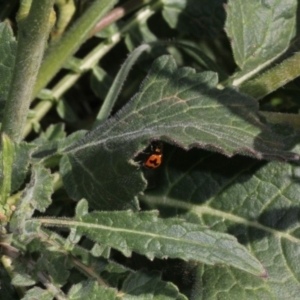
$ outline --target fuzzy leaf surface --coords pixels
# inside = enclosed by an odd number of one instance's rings
[[[300,169],[299,165],[286,163],[272,162],[262,162],[249,158],[239,156],[229,159],[220,155],[194,149],[188,152],[169,147],[165,149],[165,155],[169,158],[164,167],[156,176],[155,189],[149,190],[146,195],[141,196],[141,200],[152,208],[159,207],[162,216],[180,215],[189,211],[197,216],[197,223],[208,227],[212,230],[229,233],[237,237],[238,241],[247,247],[266,269],[268,276],[267,280],[262,278],[250,275],[228,266],[224,267],[203,265],[198,267],[198,272],[193,299],[209,300],[242,299],[299,299],[300,285],[300,269],[298,264],[300,249],[300,202],[299,198],[300,188],[299,181]]]
[[[231,40],[231,44],[235,60],[243,74],[257,73],[261,69],[269,64],[287,49],[295,33],[297,2],[296,0],[280,0],[258,1],[251,1],[229,0],[227,6],[226,32]]]
[[[53,178],[49,171],[45,169],[40,165],[34,165],[32,169],[32,174],[30,182],[24,191],[19,201],[11,222],[11,230],[20,233],[18,234],[24,233],[25,229],[25,221],[31,217],[35,210],[42,212],[44,212],[51,203],[51,196],[53,192]]]
[[[169,56],[162,56],[154,62],[148,76],[137,95],[115,116],[92,131],[84,137],[62,151],[63,155],[60,168],[65,187],[71,197],[78,200],[86,198],[92,207],[103,209],[137,209],[137,203],[135,196],[145,189],[146,183],[142,176],[140,167],[137,163],[133,163],[132,159],[147,146],[152,139],[159,139],[171,143],[175,143],[185,148],[200,147],[220,152],[228,156],[240,153],[258,158],[279,159],[293,159],[299,156],[285,151],[289,143],[285,141],[286,136],[275,134],[268,125],[262,122],[257,114],[258,106],[254,100],[231,89],[220,90],[216,88],[217,78],[214,72],[197,73],[191,68],[177,68],[175,61]]]
[[[7,99],[10,84],[14,65],[16,50],[16,41],[14,36],[12,30],[8,24],[3,21],[0,25],[0,101],[3,101]]]
[[[259,276],[266,276],[264,268],[243,246],[239,244],[235,238],[229,235],[213,231],[207,228],[193,223],[189,223],[182,219],[173,218],[167,219],[160,219],[157,212],[147,212],[135,213],[131,211],[105,212],[96,211],[82,217],[79,221],[65,220],[59,220],[61,225],[65,224],[76,228],[78,232],[86,236],[96,242],[116,249],[122,252],[126,256],[130,256],[133,250],[152,259],[155,257],[160,258],[179,258],[185,260],[199,261],[209,264],[223,264],[230,265]]]
[[[31,144],[24,142],[22,142],[18,144],[14,144],[16,153],[15,155],[14,162],[12,170],[12,174],[11,191],[14,192],[21,186],[25,179],[27,174],[30,161],[30,152],[35,146]]]

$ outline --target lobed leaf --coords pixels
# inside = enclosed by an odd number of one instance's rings
[[[89,133],[84,137],[62,151],[63,155],[60,168],[65,187],[71,197],[78,200],[86,198],[93,207],[104,209],[130,208],[135,210],[138,206],[135,196],[145,189],[146,183],[142,176],[139,165],[131,160],[152,140],[158,139],[179,145],[185,148],[199,147],[220,152],[228,156],[240,153],[258,158],[275,159],[294,159],[299,157],[287,151],[286,135],[277,135],[270,126],[262,121],[257,114],[258,108],[256,101],[231,89],[220,90],[216,88],[217,78],[214,72],[197,73],[191,68],[185,68],[177,69],[174,59],[169,56],[163,56],[155,61],[139,92],[118,114]],[[299,139],[299,134],[295,134],[293,142]]]
[[[15,155],[14,162],[12,170],[12,182],[11,191],[13,192],[17,191],[24,182],[25,178],[28,173],[28,169],[30,161],[30,153],[36,145],[30,144],[30,143],[22,142],[14,145],[16,153]]]
[[[121,251],[124,255],[130,256],[133,250],[152,259],[155,257],[162,258],[179,258],[185,260],[199,261],[208,264],[223,264],[230,265],[258,276],[266,277],[266,273],[259,261],[254,258],[246,249],[238,243],[235,238],[227,234],[219,233],[193,223],[189,223],[182,219],[161,219],[157,217],[157,212],[146,212],[134,213],[131,211],[109,212],[102,212],[96,211],[82,217],[80,222],[69,220],[65,222],[70,226],[75,226],[78,232],[85,235],[94,241]],[[63,220],[59,223],[63,225]]]
[[[40,165],[34,165],[32,169],[32,174],[31,179],[29,185],[25,189],[18,203],[15,213],[14,213],[11,221],[10,228],[13,232],[20,234],[24,234],[26,230],[25,225],[26,220],[30,218],[33,214],[35,210],[42,212],[51,204],[51,196],[53,192],[53,179],[49,171],[45,169]]]

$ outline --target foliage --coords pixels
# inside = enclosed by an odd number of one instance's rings
[[[300,257],[299,186],[299,90],[297,78],[299,74],[297,0],[242,1],[232,0],[142,0],[128,1],[94,0],[18,0],[0,3],[0,76],[1,164],[0,191],[1,245],[2,251],[0,271],[1,281],[0,298],[7,299],[229,299],[297,299],[300,289],[300,270],[297,261]],[[155,168],[148,168],[144,163],[151,154],[154,160],[161,153],[154,150],[157,144],[162,145],[162,164]]]

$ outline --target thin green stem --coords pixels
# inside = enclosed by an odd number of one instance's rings
[[[83,42],[87,39],[88,35],[97,23],[100,18],[115,4],[116,0],[95,0],[90,6],[87,10],[70,29],[59,41],[49,48],[46,54],[43,62],[40,69],[34,91],[33,97],[35,97],[42,88],[46,86],[49,82],[71,55],[75,53]]]
[[[134,50],[128,57],[116,76],[114,81],[110,88],[108,93],[98,114],[95,121],[94,126],[95,127],[101,123],[108,118],[115,103],[125,81],[131,68],[143,52],[150,49],[152,47],[148,44],[143,44]]]
[[[20,21],[19,28],[17,52],[12,81],[6,103],[1,132],[5,132],[12,140],[17,142],[21,139],[29,108],[34,86],[43,55],[50,28],[49,21],[54,0],[33,0],[29,13],[26,19]]]
[[[83,59],[79,68],[82,72],[74,74],[75,73],[71,73],[65,76],[53,87],[52,92],[52,97],[58,100],[69,88],[73,86],[76,81],[81,77],[84,72],[89,70],[96,65],[103,56],[107,53],[121,40],[124,33],[127,32],[139,23],[145,20],[154,14],[158,7],[158,3],[154,6],[144,8],[139,12],[131,19],[127,22],[119,32],[112,35],[105,41],[101,43],[95,48]],[[52,107],[55,103],[55,101],[40,101],[34,108],[34,117],[28,120],[24,132],[24,136],[27,136],[30,132],[32,130],[33,124],[38,123],[47,113]]]

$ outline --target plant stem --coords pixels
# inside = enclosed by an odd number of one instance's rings
[[[47,85],[47,84],[59,70],[69,57],[76,52],[79,47],[86,39],[91,31],[97,23],[100,18],[112,7],[116,0],[95,0],[90,6],[87,10],[70,29],[59,41],[49,48],[45,56],[44,61],[41,66],[38,76],[36,84],[34,90],[33,97],[35,97],[41,89]]]
[[[125,81],[131,68],[143,52],[152,48],[149,44],[143,44],[134,50],[128,57],[125,62],[120,69],[111,86],[105,99],[97,116],[94,124],[94,128],[108,118],[115,103]]]
[[[18,42],[16,58],[12,80],[5,109],[1,132],[5,132],[12,140],[17,142],[21,139],[27,116],[38,71],[43,55],[50,28],[49,21],[54,0],[33,0],[29,14],[25,20],[20,21],[19,26]]]
[[[143,9],[122,28],[119,32],[114,34],[105,41],[101,43],[88,54],[82,61],[80,66],[80,70],[85,71],[89,70],[97,64],[99,60],[121,40],[123,34],[128,31],[137,24],[143,20],[148,18],[155,13],[156,7],[151,6]],[[55,103],[55,101],[40,101],[34,108],[35,114],[33,118],[29,119],[26,125],[24,132],[24,137],[28,135],[32,129],[32,125],[39,122],[46,114],[52,107]],[[58,100],[78,79],[82,76],[83,72],[81,73],[71,73],[63,77],[52,89],[52,97]]]
[[[254,79],[244,83],[240,88],[240,91],[249,95],[259,100],[260,99],[293,80],[300,75],[300,52],[297,52],[291,57],[287,59],[280,64],[271,69]]]

